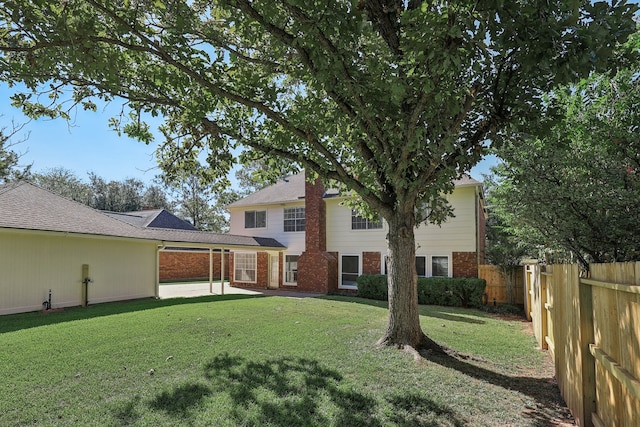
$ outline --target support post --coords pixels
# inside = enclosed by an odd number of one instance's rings
[[[224,295],[225,275],[225,249],[223,246],[221,249],[221,295]]]
[[[209,247],[209,293],[213,293],[213,249]]]

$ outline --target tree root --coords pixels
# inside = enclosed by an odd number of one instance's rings
[[[419,357],[421,353],[446,355],[448,348],[437,343],[426,335],[422,333],[417,343],[400,342],[394,341],[391,337],[387,336],[380,339],[377,343],[377,347],[392,346],[406,351],[409,353]]]
[[[380,339],[377,343],[378,347],[392,346],[405,352],[412,355],[416,361],[421,361],[432,356],[439,356],[452,357],[457,359],[474,361],[479,362],[487,362],[484,359],[461,353],[456,350],[440,344],[429,338],[426,334],[423,333],[417,345],[413,345],[409,343],[394,342],[390,337],[386,336]]]

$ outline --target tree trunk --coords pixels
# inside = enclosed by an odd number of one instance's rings
[[[390,345],[402,348],[442,350],[440,346],[426,336],[420,326],[418,307],[417,280],[415,265],[415,238],[414,234],[415,222],[412,212],[408,213],[397,212],[391,220],[387,219],[389,224],[387,265],[388,279],[389,321],[386,333],[379,341],[380,345]]]

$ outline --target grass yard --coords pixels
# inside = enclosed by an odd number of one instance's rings
[[[313,298],[249,297],[232,295],[186,299],[137,301],[73,309],[50,314],[33,313],[0,317],[0,426],[42,425],[261,426],[552,426],[563,414],[561,398],[552,380],[547,355],[535,349],[535,341],[522,322],[498,320],[479,311],[429,306],[421,307],[423,328],[432,338],[463,354],[459,357],[427,355],[418,362],[410,354],[390,348],[377,349],[374,344],[386,328],[387,312],[382,303],[355,298],[337,297]]]

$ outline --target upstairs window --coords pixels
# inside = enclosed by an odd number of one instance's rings
[[[298,207],[294,208],[284,208],[284,232],[296,232],[305,231],[305,207]]]
[[[258,228],[266,228],[266,211],[245,211],[245,229]]]
[[[352,209],[351,224],[352,230],[382,229],[382,220],[371,220],[358,215],[356,211]]]

